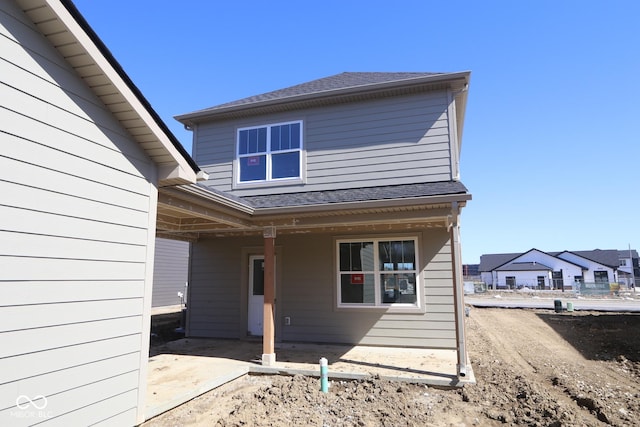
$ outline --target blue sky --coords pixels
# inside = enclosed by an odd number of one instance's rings
[[[482,253],[525,251],[533,247],[547,251],[640,248],[640,142],[637,131],[640,120],[640,2],[635,1],[402,1],[262,1],[74,0],[79,9],[149,101],[190,152],[192,136],[172,116],[347,71],[472,71],[462,150],[462,181],[474,196],[462,214],[463,263],[477,263]]]

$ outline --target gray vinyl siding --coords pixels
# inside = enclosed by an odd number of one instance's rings
[[[379,185],[382,179],[385,184],[406,184],[418,182],[435,182],[452,180],[447,92],[442,91],[426,94],[387,98],[378,100],[337,105],[262,116],[258,118],[220,122],[203,123],[197,126],[195,145],[196,160],[210,176],[207,185],[239,195],[250,195],[300,191],[300,185],[280,186],[245,189],[233,189],[233,161],[235,154],[236,128],[295,120],[303,120],[303,137],[306,154],[306,176],[305,191],[311,191]]]
[[[334,235],[284,235],[276,238],[276,246],[282,250],[278,255],[276,299],[276,337],[281,341],[318,342],[456,349],[453,291],[450,250],[447,232],[443,229],[425,231],[420,235],[422,244],[420,249],[424,284],[422,291],[424,296],[425,312],[416,314],[406,313],[386,313],[382,310],[336,309],[335,303],[336,287]],[[190,303],[191,335],[236,338],[242,336],[244,317],[240,314],[246,310],[246,295],[240,291],[247,286],[237,268],[242,256],[242,245],[258,247],[263,243],[261,238],[206,240],[195,243],[192,270]],[[284,316],[291,317],[291,326],[284,326]]]
[[[153,286],[152,307],[159,307],[176,305],[180,303],[178,292],[186,293],[185,286],[188,278],[189,242],[159,238],[157,237],[155,246],[154,265]]]
[[[249,283],[242,283],[241,256],[242,247],[252,244],[260,244],[260,240],[245,238],[229,238],[212,240],[201,239],[193,245],[190,261],[191,274],[188,301],[188,315],[187,332],[189,336],[198,337],[240,338],[246,334],[246,325],[241,325],[241,310],[247,308],[241,304],[242,287]]]
[[[16,426],[41,422],[60,425],[87,425],[103,421],[121,425],[135,425],[140,381],[142,343],[149,338],[142,332],[147,261],[153,244],[155,208],[151,209],[154,198],[155,167],[137,145],[53,48],[11,2],[3,2],[0,15],[0,182],[2,230],[0,234],[0,284],[3,294],[0,305],[0,424]],[[15,399],[18,395],[48,397],[44,417],[19,417]]]

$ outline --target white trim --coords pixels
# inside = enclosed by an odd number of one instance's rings
[[[372,236],[363,235],[358,237],[338,238],[334,238],[335,262],[335,282],[334,284],[336,292],[335,307],[338,310],[384,310],[388,312],[399,312],[424,313],[424,287],[422,269],[424,268],[420,264],[420,258],[419,254],[421,242],[419,235],[410,235],[400,236],[396,235],[386,236],[382,235]],[[380,282],[380,276],[386,270],[381,270],[379,264],[379,242],[388,241],[408,241],[410,240],[414,242],[414,269],[410,270],[393,270],[388,273],[397,274],[401,271],[405,271],[415,275],[415,288],[416,302],[411,304],[407,303],[383,303],[381,294],[382,286]],[[354,273],[366,275],[373,275],[374,279],[374,303],[341,303],[341,296],[340,243],[351,243],[352,242],[373,242],[373,269]]]
[[[448,104],[447,110],[448,120],[448,129],[450,149],[451,175],[451,180],[460,181],[460,146],[457,133],[457,123],[456,104],[455,97],[450,89],[447,90]]]
[[[158,190],[155,183],[153,182],[149,184],[150,188],[149,203],[149,212],[148,216],[149,220],[147,242],[146,265],[144,285],[143,310],[141,330],[141,342],[138,387],[138,399],[136,411],[136,422],[139,424],[145,421],[146,413],[146,396],[148,376],[149,354],[151,327],[152,296],[156,236],[156,222],[158,199]],[[158,178],[154,176],[153,178],[154,182]]]

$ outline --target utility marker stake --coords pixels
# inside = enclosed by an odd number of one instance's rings
[[[323,357],[319,360],[320,365],[320,369],[321,391],[327,394],[328,390],[328,363],[327,359]]]

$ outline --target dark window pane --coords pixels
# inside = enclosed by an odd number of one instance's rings
[[[352,271],[356,272],[361,271],[373,271],[373,242],[351,242],[349,243],[340,243],[339,255],[340,257],[340,272]]]
[[[382,285],[381,290],[382,292],[381,299],[383,303],[397,303],[414,304],[417,302],[416,287],[416,275],[412,273],[404,274],[389,274],[385,273],[380,275],[380,280]]]
[[[379,256],[380,268],[384,270],[400,270],[413,269],[413,267],[408,268],[408,265],[415,265],[415,249],[413,240],[406,241],[383,241],[379,242]]]
[[[256,153],[258,150],[258,146],[257,129],[251,129],[247,131],[248,133],[248,149],[247,153]]]
[[[282,125],[281,127],[280,144],[280,149],[285,150],[289,149],[290,147],[290,125]]]
[[[351,271],[351,261],[350,243],[340,243],[339,248],[339,271]]]
[[[266,152],[267,130],[266,128],[260,128],[259,127],[258,132],[257,141],[258,139],[257,148],[258,152]]]
[[[253,259],[253,295],[264,295],[264,263],[263,259]]]
[[[358,303],[375,304],[375,294],[374,276],[371,274],[341,274],[341,303]]]
[[[281,149],[281,143],[280,139],[281,131],[281,127],[279,126],[273,126],[271,129],[271,145],[270,149],[273,151],[277,151]]]
[[[258,156],[253,156],[243,157],[239,159],[240,169],[240,181],[242,182],[264,180],[266,179],[266,156],[262,155]]]
[[[248,130],[244,130],[239,132],[239,153],[242,154],[247,154],[248,152]]]
[[[279,154],[272,154],[272,179],[283,178],[300,177],[300,161],[299,159],[300,153],[296,151],[297,152],[291,152]]]
[[[351,280],[351,274],[341,274],[341,303],[363,303],[363,284],[353,284]]]
[[[300,142],[300,123],[290,124],[290,148],[293,149],[298,149],[301,147]]]

